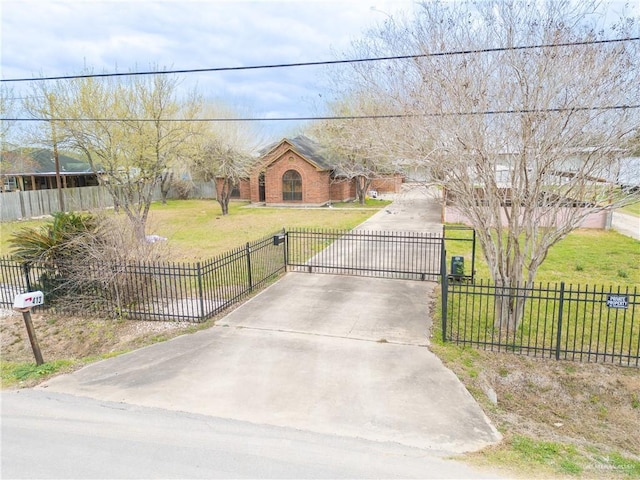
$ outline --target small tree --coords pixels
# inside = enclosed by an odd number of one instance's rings
[[[254,160],[251,153],[255,149],[256,139],[254,132],[248,129],[246,125],[230,121],[219,124],[209,125],[209,129],[201,136],[198,151],[192,159],[192,168],[196,174],[206,181],[214,181],[216,190],[216,198],[221,208],[223,215],[227,215],[229,204],[233,190],[239,186],[240,181],[249,177]],[[216,116],[225,116],[231,119],[238,115],[226,106],[209,106],[209,112],[215,111]]]
[[[233,189],[238,187],[241,180],[248,178],[250,171],[250,167],[253,159],[247,154],[231,146],[226,146],[220,143],[214,142],[208,145],[205,149],[205,158],[215,176],[216,184],[216,198],[221,207],[223,216],[228,214],[228,208]]]
[[[141,242],[131,224],[127,219],[106,215],[83,214],[57,212],[53,216],[53,220],[44,226],[33,228],[25,228],[14,234],[10,241],[13,258],[21,262],[28,268],[35,267],[39,273],[36,288],[43,290],[49,303],[65,304],[65,309],[72,308],[84,314],[91,313],[102,300],[112,299],[120,309],[125,305],[139,302],[149,290],[142,287],[154,282],[153,276],[145,273],[144,268],[138,268],[133,275],[127,269],[129,264],[140,265],[150,261],[155,262],[167,259],[166,244]],[[156,287],[153,292],[160,291]]]
[[[318,138],[323,147],[324,153],[334,166],[336,178],[354,180],[356,189],[356,200],[363,205],[373,180],[389,173],[395,173],[390,160],[390,150],[384,142],[384,137],[381,131],[382,125],[378,119],[363,119],[355,120],[347,117],[374,115],[379,112],[380,106],[375,104],[369,96],[363,93],[352,92],[349,97],[341,101],[337,101],[329,105],[330,115],[338,117],[345,117],[345,120],[334,120],[322,122],[313,128],[313,135]]]

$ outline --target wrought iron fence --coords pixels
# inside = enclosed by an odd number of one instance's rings
[[[45,294],[45,308],[51,308],[58,312],[77,314],[95,314],[108,315],[131,319],[188,321],[201,322],[211,317],[277,278],[285,269],[284,245],[274,245],[273,236],[268,236],[203,262],[191,263],[157,262],[131,262],[123,263],[101,262],[84,262],[80,265],[48,265],[37,264],[25,265],[7,258],[0,259],[0,307],[11,308],[15,294],[33,290],[42,290]]]
[[[440,275],[440,259],[443,240],[442,235],[416,232],[394,232],[320,229],[294,229],[286,232],[287,252],[287,264],[296,270],[317,273],[344,274],[418,280],[438,280]]]
[[[483,281],[474,284],[463,282],[450,282],[447,274],[442,275],[442,324],[443,340],[465,345],[471,345],[489,350],[513,352],[536,356],[582,361],[615,363],[631,366],[640,366],[640,321],[637,314],[640,303],[637,287],[616,287],[567,285],[563,282],[558,284],[506,287]]]

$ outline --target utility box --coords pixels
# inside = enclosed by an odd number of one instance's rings
[[[40,305],[44,304],[44,294],[40,291],[35,291],[16,295],[14,301],[13,308],[20,309],[29,308]]]
[[[464,277],[464,256],[453,256],[451,259],[451,268],[450,275],[454,277]]]
[[[273,245],[276,246],[277,246],[285,242],[285,234],[283,233],[279,234],[277,234],[273,236]]]

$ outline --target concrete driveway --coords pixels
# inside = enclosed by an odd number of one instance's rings
[[[457,379],[428,348],[430,327],[429,304],[435,283],[405,280],[295,273],[288,275],[230,313],[211,328],[90,365],[79,371],[52,379],[39,387],[53,391],[130,404],[155,407],[322,433],[397,443],[443,453],[456,453],[476,450],[499,440],[500,436],[471,396]],[[388,231],[392,227],[391,217],[404,229],[417,221],[408,217],[425,213],[415,192],[391,205],[390,212],[377,214]]]
[[[111,401],[176,410],[232,419],[379,441],[387,441],[449,453],[476,450],[498,440],[499,436],[476,403],[456,378],[428,349],[428,300],[434,285],[427,282],[296,273],[290,274],[226,316],[215,327],[91,365],[77,372],[52,379],[39,387],[53,391]]]
[[[640,218],[632,215],[617,211],[614,211],[612,215],[612,228],[622,234],[640,241]]]

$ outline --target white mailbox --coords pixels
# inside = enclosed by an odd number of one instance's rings
[[[44,294],[40,291],[35,291],[16,295],[14,301],[13,308],[20,309],[28,308],[44,304]]]

